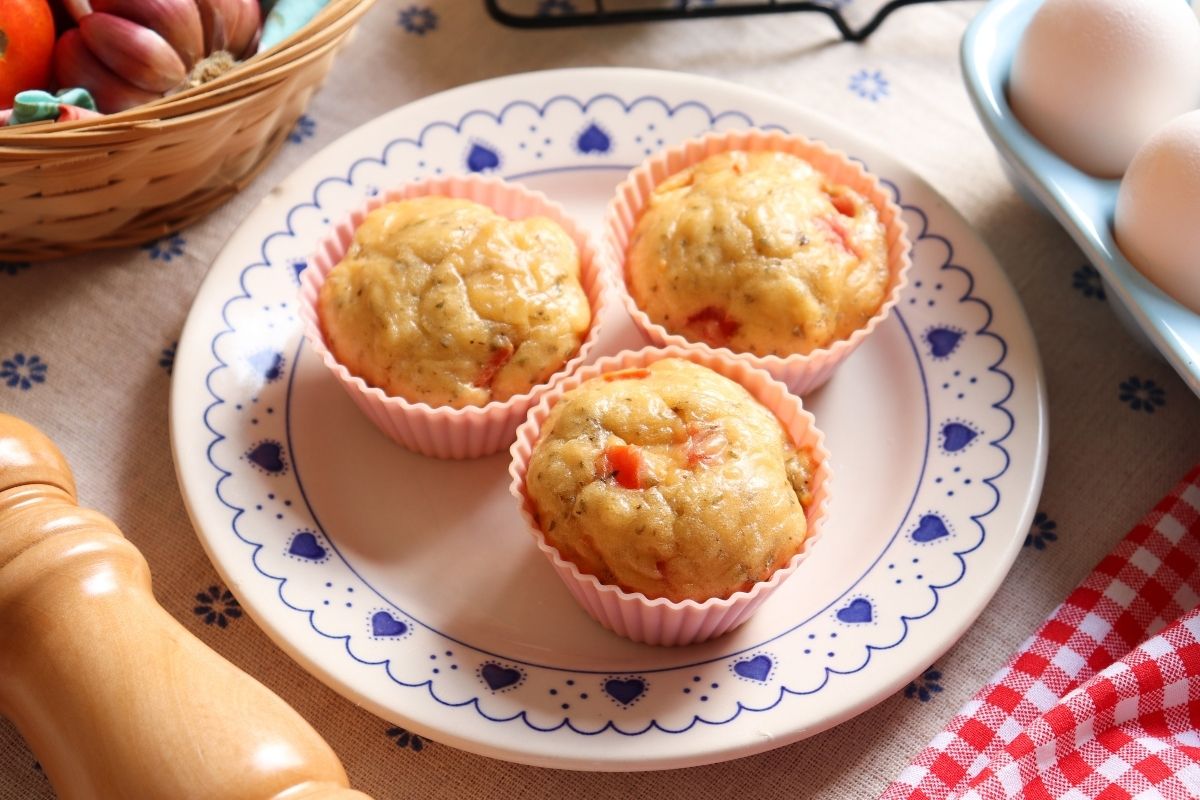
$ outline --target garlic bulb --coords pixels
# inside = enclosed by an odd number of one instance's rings
[[[101,112],[114,113],[186,87],[190,73],[205,66],[205,60],[221,52],[225,61],[253,54],[262,21],[257,0],[65,0],[65,5],[80,27],[66,31],[57,42],[54,55],[54,74],[60,86],[79,86],[90,90]]]

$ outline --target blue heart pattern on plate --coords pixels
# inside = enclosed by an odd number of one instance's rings
[[[931,355],[937,359],[946,359],[957,349],[964,335],[963,331],[953,328],[939,327],[931,329],[925,333],[925,338],[930,347]]]
[[[326,558],[328,550],[319,544],[315,535],[311,532],[305,531],[296,534],[293,538],[288,549],[288,553],[297,557],[314,561],[320,561]]]
[[[732,670],[741,677],[758,682],[765,682],[771,671],[773,664],[772,660],[764,655],[757,655],[752,658],[735,662]]]
[[[870,623],[873,619],[873,608],[871,603],[867,600],[863,598],[855,598],[846,606],[840,609],[836,612],[836,616],[839,621],[846,623]]]
[[[948,422],[943,425],[941,432],[943,449],[951,454],[964,450],[980,433],[962,422]]]
[[[629,705],[638,699],[646,691],[646,685],[644,681],[638,678],[622,679],[611,678],[605,681],[603,688],[608,695],[622,705]]]
[[[593,122],[580,134],[576,142],[576,146],[579,152],[586,154],[593,153],[607,153],[611,148],[611,140],[608,134],[600,128]]]
[[[927,543],[949,536],[950,532],[944,520],[936,514],[925,514],[920,518],[917,528],[910,534],[914,542]]]
[[[492,691],[497,691],[511,687],[519,683],[523,676],[522,672],[514,668],[505,667],[492,661],[483,665],[480,670],[480,675]]]
[[[282,446],[278,441],[266,440],[259,443],[246,453],[246,458],[259,469],[269,474],[281,474],[287,469],[283,454]]]
[[[378,611],[373,614],[371,618],[371,625],[372,635],[378,637],[394,637],[404,635],[408,630],[408,625],[396,619],[386,611]]]
[[[500,164],[500,158],[496,151],[481,143],[474,143],[467,156],[466,165],[469,171],[479,173],[496,169]]]
[[[248,359],[251,366],[257,373],[261,374],[266,382],[273,382],[281,377],[284,363],[284,357],[282,353],[274,350],[263,350],[253,355]]]

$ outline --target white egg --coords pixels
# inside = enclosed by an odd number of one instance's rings
[[[1046,0],[1031,20],[1017,49],[1008,84],[1009,102],[1018,119],[1038,139],[1065,160],[1088,173],[1102,177],[1119,177],[1140,146],[1157,128],[1179,114],[1200,106],[1200,21],[1183,0]]]
[[[1158,130],[1135,155],[1121,183],[1115,215],[1115,234],[1118,245],[1128,260],[1154,284],[1188,308],[1200,315],[1200,113],[1200,109],[1180,116]]]

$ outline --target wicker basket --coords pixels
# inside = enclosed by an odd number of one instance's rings
[[[210,83],[115,114],[88,120],[0,128],[0,260],[40,260],[102,248],[135,245],[174,232],[208,213],[248,183],[280,147],[331,66],[336,51],[374,0],[331,0],[308,25],[271,50],[253,58]]]

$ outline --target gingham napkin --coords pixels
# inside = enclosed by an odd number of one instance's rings
[[[1200,597],[1200,468],[1199,464],[1112,551],[977,695],[973,697],[883,793],[880,800],[992,800],[999,798],[1106,800],[1200,798]]]

